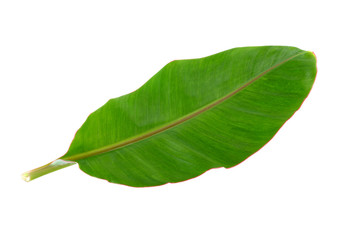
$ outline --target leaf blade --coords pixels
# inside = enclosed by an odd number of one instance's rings
[[[272,138],[276,132],[297,109],[308,94],[314,80],[316,71],[315,60],[311,53],[289,47],[236,48],[206,58],[190,60],[180,60],[167,65],[141,88],[132,93],[110,101],[91,115],[77,133],[69,151],[61,159],[77,161],[81,169],[88,174],[114,182],[137,187],[161,185],[170,182],[179,182],[199,175],[211,168],[233,166],[239,163],[255,152]],[[259,84],[255,81],[250,82],[249,75],[253,75],[253,80],[265,79],[261,82],[269,82],[269,78],[277,78],[286,84],[285,92],[279,98],[279,89],[269,90],[280,84]],[[152,131],[150,135],[143,134],[137,141],[127,140],[127,136],[143,133],[163,123],[167,125],[160,132]],[[277,105],[262,110],[262,106],[269,106],[269,99],[273,103],[292,104],[292,108],[288,107],[276,109],[281,115],[273,116],[271,127],[269,121]],[[83,154],[97,148],[99,144],[106,146],[106,142],[116,142],[111,148],[97,153],[85,156]],[[124,118],[120,123],[129,121],[131,128],[127,125],[113,127],[114,118]],[[181,122],[177,118],[191,111],[191,117]],[[226,74],[234,65],[234,76]],[[240,89],[237,94],[231,94],[231,88]],[[104,124],[108,125],[103,129],[112,132],[108,135],[101,129]],[[235,117],[226,121],[226,112]],[[245,119],[253,119],[247,121],[247,125],[240,127]],[[232,104],[228,101],[231,96],[236,99]],[[197,110],[198,106],[206,110],[201,112]],[[212,89],[210,83],[220,87]],[[291,81],[297,77],[301,82]],[[133,109],[129,107],[128,103],[133,103]],[[176,124],[170,124],[176,117]],[[115,132],[116,127],[122,134]],[[167,103],[160,105],[164,100],[169,102]],[[219,104],[212,104],[212,99]],[[198,79],[203,76],[205,81]],[[191,109],[197,109],[193,114]],[[265,129],[259,131],[260,126]],[[213,131],[206,131],[211,127]],[[101,137],[105,141],[98,141]],[[229,136],[234,133],[233,139]],[[122,141],[127,143],[122,146]],[[208,108],[201,105],[213,107]],[[114,132],[116,136],[111,136]]]

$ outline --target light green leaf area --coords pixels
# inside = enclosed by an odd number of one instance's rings
[[[257,151],[271,139],[279,129],[299,108],[311,89],[316,75],[316,59],[313,53],[293,47],[267,46],[263,47],[249,47],[232,49],[205,58],[186,60],[177,60],[169,63],[140,88],[134,92],[111,100],[90,115],[76,134],[67,153],[59,159],[76,161],[83,172],[95,177],[105,179],[111,182],[138,187],[153,186],[183,181],[197,176],[212,168],[224,167],[229,168],[238,164]]]

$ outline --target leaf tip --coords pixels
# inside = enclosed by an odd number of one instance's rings
[[[309,53],[313,55],[315,59],[317,59],[316,54],[312,51],[308,51]]]

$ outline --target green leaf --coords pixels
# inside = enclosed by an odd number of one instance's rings
[[[279,129],[299,108],[311,89],[316,75],[316,59],[313,53],[293,47],[273,46],[249,47],[231,49],[205,58],[173,61],[165,66],[144,85],[134,92],[111,100],[90,115],[76,134],[67,153],[59,159],[68,161],[53,162],[41,168],[27,172],[23,176],[29,180],[77,162],[81,170],[94,177],[105,179],[111,182],[137,187],[154,186],[186,180],[197,176],[212,168],[224,167],[229,168],[238,164],[257,151],[271,139]]]

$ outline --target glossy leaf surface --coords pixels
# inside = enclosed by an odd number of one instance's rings
[[[251,47],[231,49],[205,58],[173,61],[165,66],[144,85],[134,92],[111,100],[90,115],[76,134],[67,153],[59,159],[74,161],[78,163],[81,170],[90,175],[113,182],[136,187],[153,186],[183,181],[197,176],[212,168],[223,167],[227,168],[235,166],[257,151],[271,139],[279,129],[299,108],[311,89],[316,75],[316,60],[313,54],[293,47],[267,46],[265,47]]]

